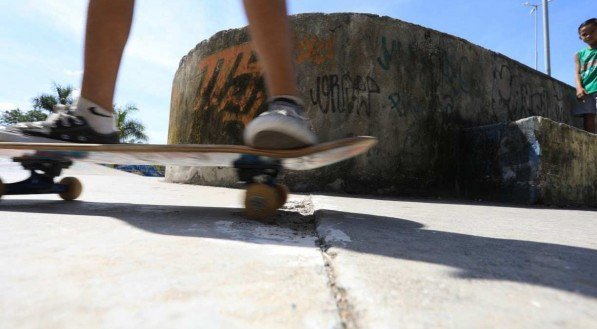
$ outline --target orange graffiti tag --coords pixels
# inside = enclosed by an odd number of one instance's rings
[[[333,61],[335,57],[334,44],[335,46],[335,39],[333,36],[329,38],[322,40],[315,36],[309,36],[300,40],[298,44],[298,50],[297,63],[300,64],[306,61],[320,65],[327,61]]]
[[[195,109],[199,111],[209,108],[215,109],[221,122],[234,121],[241,121],[245,125],[256,116],[258,110],[265,100],[266,96],[261,78],[261,67],[249,43],[230,47],[209,56],[201,60],[198,66],[200,82],[199,87],[199,99]]]

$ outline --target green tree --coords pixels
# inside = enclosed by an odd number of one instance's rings
[[[55,105],[59,104],[68,105],[72,105],[74,101],[72,95],[73,90],[74,90],[72,86],[68,86],[64,87],[53,82],[54,93],[49,94],[47,93],[42,94],[32,99],[34,110],[44,110],[53,113],[53,109]]]
[[[127,104],[124,108],[120,107],[114,106],[117,119],[117,127],[120,132],[120,143],[142,143],[147,141],[149,139],[145,133],[145,126],[141,122],[130,117],[131,113],[135,112],[139,110],[135,105],[131,104]]]
[[[35,109],[30,111],[24,112],[17,108],[12,110],[4,111],[0,116],[0,123],[6,125],[12,125],[21,122],[28,122],[43,121],[47,119],[47,115],[40,110]]]
[[[60,104],[67,105],[73,105],[73,100],[72,93],[74,89],[70,86],[64,87],[53,82],[53,94],[44,93],[32,99],[33,109],[25,112],[18,109],[11,110],[3,112],[0,116],[0,123],[8,125],[15,124],[21,122],[26,122],[43,121],[47,119],[47,114],[43,112],[46,111],[51,114],[55,105]]]

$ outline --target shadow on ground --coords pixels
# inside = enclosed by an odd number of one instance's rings
[[[1,200],[0,209],[3,213],[18,212],[112,217],[121,220],[140,229],[157,234],[235,240],[250,243],[297,245],[297,240],[289,239],[288,235],[299,238],[298,246],[315,247],[313,234],[320,233],[322,248],[336,247],[363,253],[449,266],[459,270],[456,276],[467,279],[498,280],[516,282],[552,288],[597,298],[597,250],[554,244],[517,240],[499,239],[425,229],[421,223],[394,217],[384,217],[325,210],[316,211],[315,216],[304,216],[294,212],[281,211],[276,220],[276,226],[269,226],[245,219],[241,209],[116,203],[44,201],[19,199],[21,200]],[[327,232],[331,228],[340,230],[350,236],[351,242],[326,240]],[[224,222],[229,224],[229,230],[213,229]],[[326,219],[315,227],[314,218]],[[275,231],[286,231],[281,235]],[[65,222],[72,219],[65,217]],[[264,226],[272,229],[263,230]]]
[[[395,196],[386,196],[378,195],[354,194],[322,192],[318,192],[317,196],[324,196],[346,198],[366,200],[377,201],[388,201],[392,202],[396,201],[405,202],[431,204],[464,205],[472,207],[488,207],[486,206],[505,208],[530,209],[543,209],[553,211],[568,211],[572,210],[577,211],[596,212],[597,208],[589,206],[581,206],[577,205],[561,206],[539,204],[535,204],[508,202],[501,202],[486,200],[479,198],[477,200],[451,197],[437,197]],[[295,193],[292,194],[301,194]]]

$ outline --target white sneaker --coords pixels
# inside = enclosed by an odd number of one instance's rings
[[[54,108],[54,113],[49,116],[45,121],[18,123],[12,126],[8,127],[4,133],[21,134],[25,136],[30,136],[31,139],[39,138],[39,142],[45,142],[49,140],[65,142],[84,143],[114,144],[119,143],[119,133],[116,131],[104,134],[98,132],[89,125],[87,118],[77,115],[76,108],[63,105],[56,105]],[[93,115],[106,116],[100,113],[96,113],[93,108],[86,109]]]

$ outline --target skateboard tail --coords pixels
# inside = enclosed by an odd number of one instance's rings
[[[333,148],[327,151],[316,153],[298,158],[294,158],[282,160],[284,168],[291,170],[309,170],[318,168],[329,165],[346,160],[364,153],[377,144],[377,139],[373,138],[368,139],[364,139],[357,143]]]

